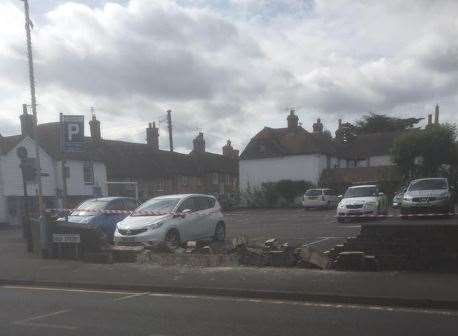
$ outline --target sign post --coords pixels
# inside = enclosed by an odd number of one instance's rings
[[[62,175],[63,183],[62,198],[63,208],[67,208],[67,178],[69,178],[68,169],[67,171],[66,166],[65,153],[72,152],[79,152],[83,150],[84,140],[84,115],[63,115],[61,112],[60,117],[60,122],[61,128],[60,137],[60,141],[62,160]]]

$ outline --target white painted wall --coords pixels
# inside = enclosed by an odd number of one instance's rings
[[[3,182],[3,196],[23,196],[23,190],[22,173],[19,167],[20,163],[20,159],[17,157],[16,148],[22,146],[26,148],[28,153],[28,157],[35,158],[35,146],[33,141],[29,138],[25,138],[13,149],[5,155],[0,157],[1,172],[2,176],[1,179]],[[48,176],[42,176],[42,184],[43,196],[54,196],[56,192],[56,185],[55,166],[53,158],[40,147],[40,162],[42,173],[50,175]],[[27,191],[29,195],[35,195],[38,186],[33,182],[29,182],[27,185]]]
[[[101,187],[103,195],[107,195],[107,187],[106,183],[107,179],[106,168],[104,164],[100,162],[93,162],[94,174],[94,184],[84,184],[84,161],[66,160],[66,166],[69,167],[70,176],[67,180],[67,196],[81,196],[86,195],[93,196],[93,188],[97,186]],[[58,169],[57,170],[58,185],[61,190],[63,186],[62,173],[62,166],[60,161],[57,164]]]
[[[371,167],[378,166],[383,166],[392,165],[394,164],[392,161],[390,156],[388,155],[383,155],[379,156],[371,156],[369,159],[370,165]]]
[[[327,164],[327,160],[326,155],[313,154],[315,155],[302,155],[250,160],[239,160],[239,173],[240,191],[246,190],[248,184],[252,187],[258,187],[265,182],[276,182],[284,179],[295,180],[302,180],[309,181],[316,184],[318,181],[322,170],[326,168]]]

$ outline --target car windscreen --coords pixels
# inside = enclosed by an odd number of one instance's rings
[[[110,201],[100,200],[89,200],[80,204],[76,209],[76,210],[71,213],[71,216],[75,216],[88,215],[95,214],[97,211],[105,209],[109,202]]]
[[[153,212],[166,213],[172,212],[178,203],[181,199],[179,198],[154,198],[144,203],[140,206],[134,211],[133,215],[142,215],[142,211],[148,212],[149,211]]]
[[[409,188],[409,191],[430,190],[434,190],[447,189],[447,184],[446,180],[442,179],[432,179],[428,180],[421,180],[413,182],[411,184]]]
[[[376,196],[377,194],[377,188],[375,187],[359,187],[357,188],[348,188],[346,192],[345,193],[344,198],[363,197],[367,197]]]
[[[306,191],[305,196],[318,196],[322,194],[322,190],[320,189],[311,189]]]

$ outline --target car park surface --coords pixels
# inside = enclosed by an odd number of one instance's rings
[[[261,242],[270,238],[277,238],[295,245],[306,245],[321,251],[325,251],[346,240],[347,237],[356,236],[360,231],[361,223],[403,223],[401,224],[420,222],[425,224],[446,223],[458,223],[458,218],[427,217],[411,218],[405,221],[401,219],[399,210],[388,209],[387,218],[369,218],[365,219],[355,218],[350,221],[341,223],[337,222],[335,210],[315,210],[305,211],[301,209],[242,209],[225,212],[226,231],[228,240],[243,235],[253,240]]]

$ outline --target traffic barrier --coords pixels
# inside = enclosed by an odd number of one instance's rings
[[[371,214],[351,215],[340,216],[336,215],[335,217],[338,218],[393,218],[414,217],[443,217],[447,216],[449,217],[457,215],[454,213],[430,213],[426,214],[420,213],[418,214],[401,214],[393,215],[385,214],[387,215],[381,214],[375,215]]]
[[[81,209],[78,208],[74,209],[46,209],[45,211],[49,213],[61,213],[84,212],[88,212],[100,214],[102,213],[111,214],[121,214],[144,215],[151,215],[155,216],[172,215],[181,215],[181,213],[175,212],[160,212],[148,210],[139,210],[135,211],[123,210],[114,210],[92,209]],[[220,211],[219,209],[211,212],[212,213]]]

